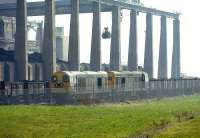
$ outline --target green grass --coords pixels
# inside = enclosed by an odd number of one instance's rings
[[[148,133],[157,137],[188,137],[194,136],[196,138],[200,138],[200,115],[199,117],[200,109],[200,98],[199,94],[194,96],[171,98],[168,99],[144,101],[130,104],[109,104],[93,106],[46,106],[34,105],[26,106],[22,105],[16,106],[0,106],[0,138],[96,138],[131,138],[141,134]],[[178,115],[183,113],[191,113],[194,118],[190,119],[186,117],[181,117],[181,121],[177,119],[177,115]]]
[[[199,117],[196,119],[192,120],[179,123],[172,123],[170,127],[165,129],[165,130],[160,132],[153,137],[156,138],[200,138],[200,117]]]

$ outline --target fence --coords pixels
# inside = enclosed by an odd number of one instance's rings
[[[155,98],[171,97],[175,96],[184,95],[189,95],[200,92],[200,79],[169,79],[167,80],[151,80],[145,83],[143,82],[138,82],[133,84],[117,86],[113,88],[105,87],[100,88],[96,87],[92,84],[86,88],[87,87],[73,87],[70,91],[65,91],[62,89],[53,89],[49,88],[48,82],[20,82],[8,83],[0,82],[0,104],[81,104],[89,104],[107,102],[124,102],[130,100],[137,100]]]

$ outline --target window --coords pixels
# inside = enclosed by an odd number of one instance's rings
[[[102,78],[97,78],[97,85],[98,87],[102,87]]]
[[[57,81],[57,77],[56,76],[52,76],[51,80],[52,82],[56,82]]]
[[[124,85],[125,83],[125,78],[122,78],[121,80],[121,84]]]
[[[108,80],[111,81],[112,79],[111,75],[110,77],[109,75]]]
[[[70,76],[64,75],[63,78],[63,82],[65,82],[69,83],[70,82],[69,77]]]
[[[147,80],[144,78],[146,78],[144,74],[142,74],[142,81],[143,81]]]

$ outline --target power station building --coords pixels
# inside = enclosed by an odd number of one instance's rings
[[[0,18],[0,81],[14,81],[15,76],[15,61],[14,57],[15,43],[16,25],[16,22],[15,18],[11,17],[4,17],[4,16]],[[28,53],[28,80],[32,80],[39,81],[43,80],[42,73],[43,75],[42,65],[43,61],[42,60],[41,51],[43,36],[42,37],[41,33],[43,30],[43,22],[28,22],[28,30],[33,29],[36,33],[36,41],[34,40],[29,40],[27,41]],[[57,70],[67,70],[67,59],[68,41],[68,37],[64,36],[64,27],[57,27],[56,30],[56,42],[57,64]]]
[[[173,19],[173,44],[172,61],[171,78],[179,78],[181,70],[180,61],[180,26],[179,13],[175,12],[169,12],[160,10],[153,8],[146,7],[138,0],[48,0],[36,2],[27,2],[27,0],[4,0],[0,2],[0,16],[6,16],[15,19],[10,23],[0,24],[2,28],[0,32],[0,36],[5,35],[1,39],[1,44],[5,50],[2,49],[2,53],[8,52],[7,55],[10,59],[7,65],[3,59],[7,56],[2,56],[1,74],[1,80],[12,78],[8,81],[16,80],[14,81],[31,80],[49,80],[54,72],[58,70],[80,71],[81,67],[80,60],[80,44],[79,15],[82,13],[93,13],[92,26],[91,49],[89,69],[93,71],[99,71],[102,69],[101,56],[101,20],[102,22],[101,13],[104,12],[112,12],[112,24],[110,58],[109,69],[105,65],[106,70],[120,71],[122,70],[121,59],[121,10],[126,9],[130,11],[130,23],[129,44],[127,69],[130,71],[138,70],[138,30],[137,19],[139,13],[146,13],[146,26],[144,59],[144,63],[143,67],[145,72],[147,72],[150,78],[154,78],[154,66],[153,59],[154,55],[153,42],[153,15],[160,16],[160,24],[161,28],[160,35],[160,45],[158,67],[158,78],[164,79],[167,78],[168,67],[167,46],[167,19],[169,18]],[[33,26],[27,20],[27,16],[44,16],[44,30],[42,24],[38,25],[36,42],[31,42],[27,40],[27,33],[28,27]],[[55,14],[71,14],[70,23],[69,43],[65,42],[67,38],[63,37],[63,28],[55,28]],[[5,73],[8,67],[12,68],[9,77],[5,77]],[[5,51],[6,47],[13,47],[14,44],[14,51]],[[83,64],[87,70],[88,69],[88,65]],[[5,30],[9,30],[9,33],[4,33]],[[36,52],[29,53],[31,50]],[[67,49],[66,48],[65,44],[68,44]],[[65,51],[68,55],[62,52]],[[14,28],[13,24],[16,24]]]

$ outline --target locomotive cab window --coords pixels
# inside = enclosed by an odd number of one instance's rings
[[[125,78],[122,78],[121,80],[121,84],[124,85],[125,83]]]
[[[111,81],[112,79],[111,75],[110,77],[109,75],[108,80]]]
[[[69,77],[70,76],[64,75],[63,78],[63,82],[70,82]]]
[[[57,81],[57,77],[56,76],[52,76],[51,80],[52,82],[56,82]]]
[[[142,74],[142,81],[145,81],[145,76],[146,75]]]
[[[97,85],[98,87],[102,87],[102,78],[97,78]]]

